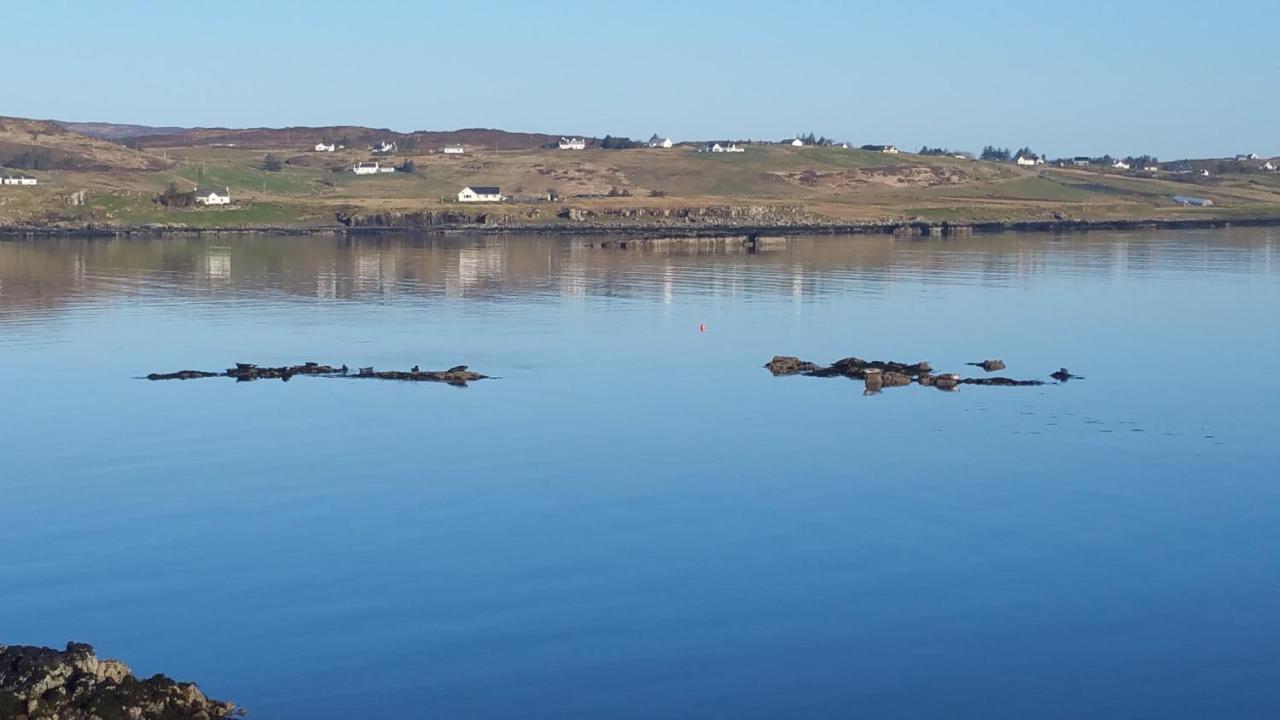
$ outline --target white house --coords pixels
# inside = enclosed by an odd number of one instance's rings
[[[389,173],[393,173],[397,171],[395,166],[379,166],[378,173],[382,174]]]
[[[1045,164],[1044,158],[1034,153],[1028,154],[1024,154],[1020,153],[1014,158],[1014,162],[1020,166],[1036,166]]]
[[[865,145],[860,149],[868,151],[877,152],[887,154],[891,154],[895,155],[900,153],[899,149],[892,145]]]
[[[1173,201],[1180,205],[1198,207],[1209,207],[1215,205],[1211,199],[1187,196],[1174,196]]]
[[[205,188],[197,187],[194,191],[194,199],[197,204],[206,205],[227,205],[231,203],[231,199],[229,188],[225,187],[220,189],[214,188]]]
[[[568,138],[562,137],[558,144],[559,150],[585,150],[586,146],[585,140],[581,138]]]
[[[740,153],[745,152],[745,148],[740,147],[732,143],[725,145],[715,143],[705,148],[705,152],[718,153]]]
[[[1082,156],[1080,156],[1072,159],[1071,163],[1076,166],[1083,167],[1090,166],[1092,162],[1091,158]]]
[[[1273,161],[1268,161],[1259,167],[1260,170],[1268,172],[1273,172],[1277,170],[1277,166]]]
[[[395,142],[389,142],[383,141],[370,146],[370,151],[376,154],[383,154],[398,152],[398,144]]]
[[[1255,153],[1246,154],[1238,155],[1235,158],[1236,161],[1247,161],[1258,160],[1259,156]]]
[[[316,144],[314,148],[316,152],[333,152],[337,149],[335,144],[326,144],[321,142]]]
[[[369,175],[378,174],[380,171],[380,165],[376,162],[360,162],[352,167],[352,171],[357,175]]]
[[[1144,172],[1152,173],[1156,173],[1160,171],[1160,167],[1157,165],[1151,164],[1153,165],[1147,165],[1142,168]]]
[[[801,139],[797,138],[791,141],[790,144],[794,147],[803,147],[804,143]]]
[[[450,145],[452,146],[447,146],[441,151],[445,154],[449,154],[458,155],[464,154],[465,150],[464,146],[460,145]]]
[[[1122,160],[1117,160],[1112,165],[1113,169],[1122,170],[1128,170],[1131,168],[1130,164]]]
[[[37,178],[23,175],[25,176],[7,176],[0,179],[0,184],[6,185],[25,186],[33,186],[38,184]]]
[[[500,192],[500,188],[495,186],[469,186],[462,189],[457,195],[458,202],[502,202],[504,199]]]
[[[651,148],[671,149],[674,145],[673,141],[669,138],[660,138],[656,135],[650,139],[648,146]]]

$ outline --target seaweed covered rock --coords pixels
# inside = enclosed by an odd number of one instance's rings
[[[210,700],[194,684],[177,682],[160,674],[143,680],[133,676],[129,668],[119,661],[98,659],[92,646],[70,642],[64,651],[30,646],[0,646],[0,718],[19,720],[218,720],[243,716],[233,703]]]
[[[763,366],[776,376],[792,375],[816,371],[820,368],[814,363],[802,361],[798,358],[790,356],[775,356],[771,361]]]

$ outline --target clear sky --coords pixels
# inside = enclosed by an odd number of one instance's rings
[[[494,127],[510,130],[644,137],[656,132],[679,139],[779,138],[809,131],[859,143],[893,143],[913,150],[924,143],[977,151],[987,143],[1060,155],[1152,153],[1166,159],[1251,152],[1280,155],[1280,4],[1274,0],[1072,0],[942,0],[767,2],[756,0],[654,0],[641,3],[405,0],[271,0],[163,1],[0,0],[6,59],[0,67],[0,115],[182,126],[260,126],[357,124],[401,130]]]

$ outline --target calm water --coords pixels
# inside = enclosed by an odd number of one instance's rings
[[[0,243],[0,644],[90,642],[143,673],[165,672],[249,707],[253,718],[448,717],[1274,718],[1280,715],[1280,388],[1273,374],[1280,347],[1280,231],[1241,231],[1072,236],[1013,236],[938,242],[867,238],[799,240],[762,254],[605,251],[555,239],[412,240],[248,239]],[[953,395],[913,386],[866,398],[854,381],[772,377],[760,366],[778,352],[827,363],[844,356],[930,361],[941,371],[1000,356],[1014,377],[1043,377],[1063,364],[1088,380],[1033,389],[967,388]],[[464,388],[308,378],[241,384],[222,379],[154,384],[137,378],[151,371],[310,361],[386,368],[469,366],[500,378]]]

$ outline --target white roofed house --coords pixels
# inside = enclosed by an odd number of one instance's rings
[[[1275,162],[1271,161],[1268,161],[1259,167],[1260,170],[1267,172],[1273,172],[1277,171],[1277,166]]]
[[[463,145],[457,144],[459,145],[453,145],[447,146],[441,151],[445,154],[460,155],[465,153],[465,149]]]
[[[673,141],[669,138],[662,138],[655,134],[650,139],[647,147],[654,148],[671,149],[674,145]]]
[[[377,154],[384,154],[393,153],[398,151],[398,144],[394,142],[381,141],[370,146],[370,152]]]
[[[231,203],[231,196],[228,187],[216,188],[197,187],[193,192],[196,204],[211,206],[218,205],[227,205]]]
[[[586,147],[586,143],[584,139],[580,138],[570,138],[562,137],[559,141],[558,146],[560,150],[584,150]]]
[[[1131,165],[1127,162],[1123,160],[1116,160],[1112,165],[1112,169],[1123,170],[1127,170],[1131,169]]]
[[[1014,159],[1015,163],[1020,166],[1036,166],[1045,164],[1043,157],[1033,153],[1019,153]]]
[[[317,152],[334,152],[336,149],[336,145],[332,143],[328,144],[322,142],[315,144],[314,150]]]
[[[797,147],[804,147],[804,143],[802,139],[797,138],[790,141],[790,145]]]
[[[23,175],[18,176],[6,176],[0,179],[0,185],[19,186],[34,186],[38,184],[38,180],[34,177]]]
[[[360,162],[352,167],[352,172],[357,175],[369,175],[378,174],[380,171],[380,165],[376,162]]]
[[[462,189],[457,195],[458,202],[468,203],[483,202],[500,202],[504,200],[499,187],[495,186],[469,186]]]

